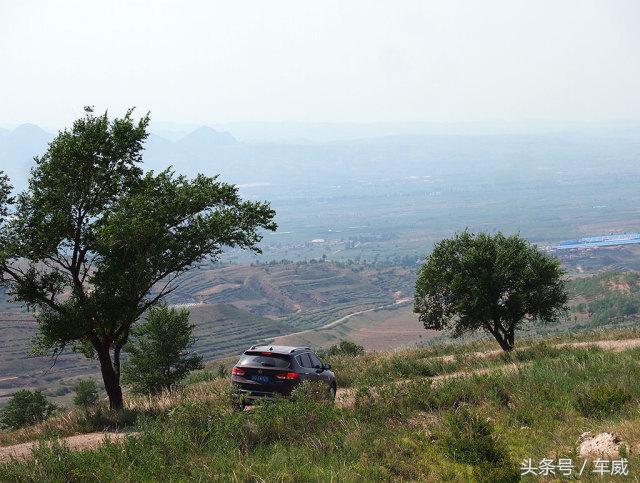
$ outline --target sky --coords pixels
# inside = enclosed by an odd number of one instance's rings
[[[415,0],[315,0],[268,1],[130,0],[0,0],[0,124],[11,125],[29,122],[52,127],[69,124],[88,104],[120,115],[129,105],[151,113],[154,120],[201,124],[253,121],[350,122],[461,122],[491,120],[512,121],[532,119],[598,121],[640,118],[640,2],[636,0]]]

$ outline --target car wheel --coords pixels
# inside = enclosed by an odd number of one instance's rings
[[[238,397],[232,399],[232,411],[244,411],[246,404],[243,399],[244,398]]]

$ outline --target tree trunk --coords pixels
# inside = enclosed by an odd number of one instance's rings
[[[515,332],[514,328],[510,328],[507,333],[506,336],[506,341],[509,347],[509,350],[512,350],[514,346],[514,332]]]
[[[506,332],[503,334],[499,328],[499,323],[495,322],[493,327],[489,326],[489,327],[486,326],[504,351],[508,352],[512,350],[514,346],[514,334],[513,330]]]
[[[119,410],[124,408],[122,390],[120,384],[120,375],[118,371],[116,371],[113,365],[108,348],[102,348],[98,353],[104,385],[106,391],[109,399],[110,408],[114,410]]]
[[[509,343],[509,341],[504,337],[499,334],[493,334],[495,338],[503,350],[508,352],[512,350],[513,349],[513,345]]]

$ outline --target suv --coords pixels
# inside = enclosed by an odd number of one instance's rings
[[[258,398],[271,398],[279,396],[288,397],[295,386],[305,381],[320,382],[326,384],[331,401],[335,399],[337,384],[335,375],[331,370],[331,365],[322,362],[310,348],[306,347],[274,346],[253,346],[244,352],[232,370],[232,384],[236,393],[241,398],[241,404],[246,404]]]

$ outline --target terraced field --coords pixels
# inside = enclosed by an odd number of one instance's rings
[[[204,359],[208,360],[228,354],[236,354],[245,349],[249,345],[263,341],[292,330],[285,322],[263,318],[237,308],[229,304],[205,304],[190,307],[191,318],[196,324],[195,335],[198,339],[197,349]]]

